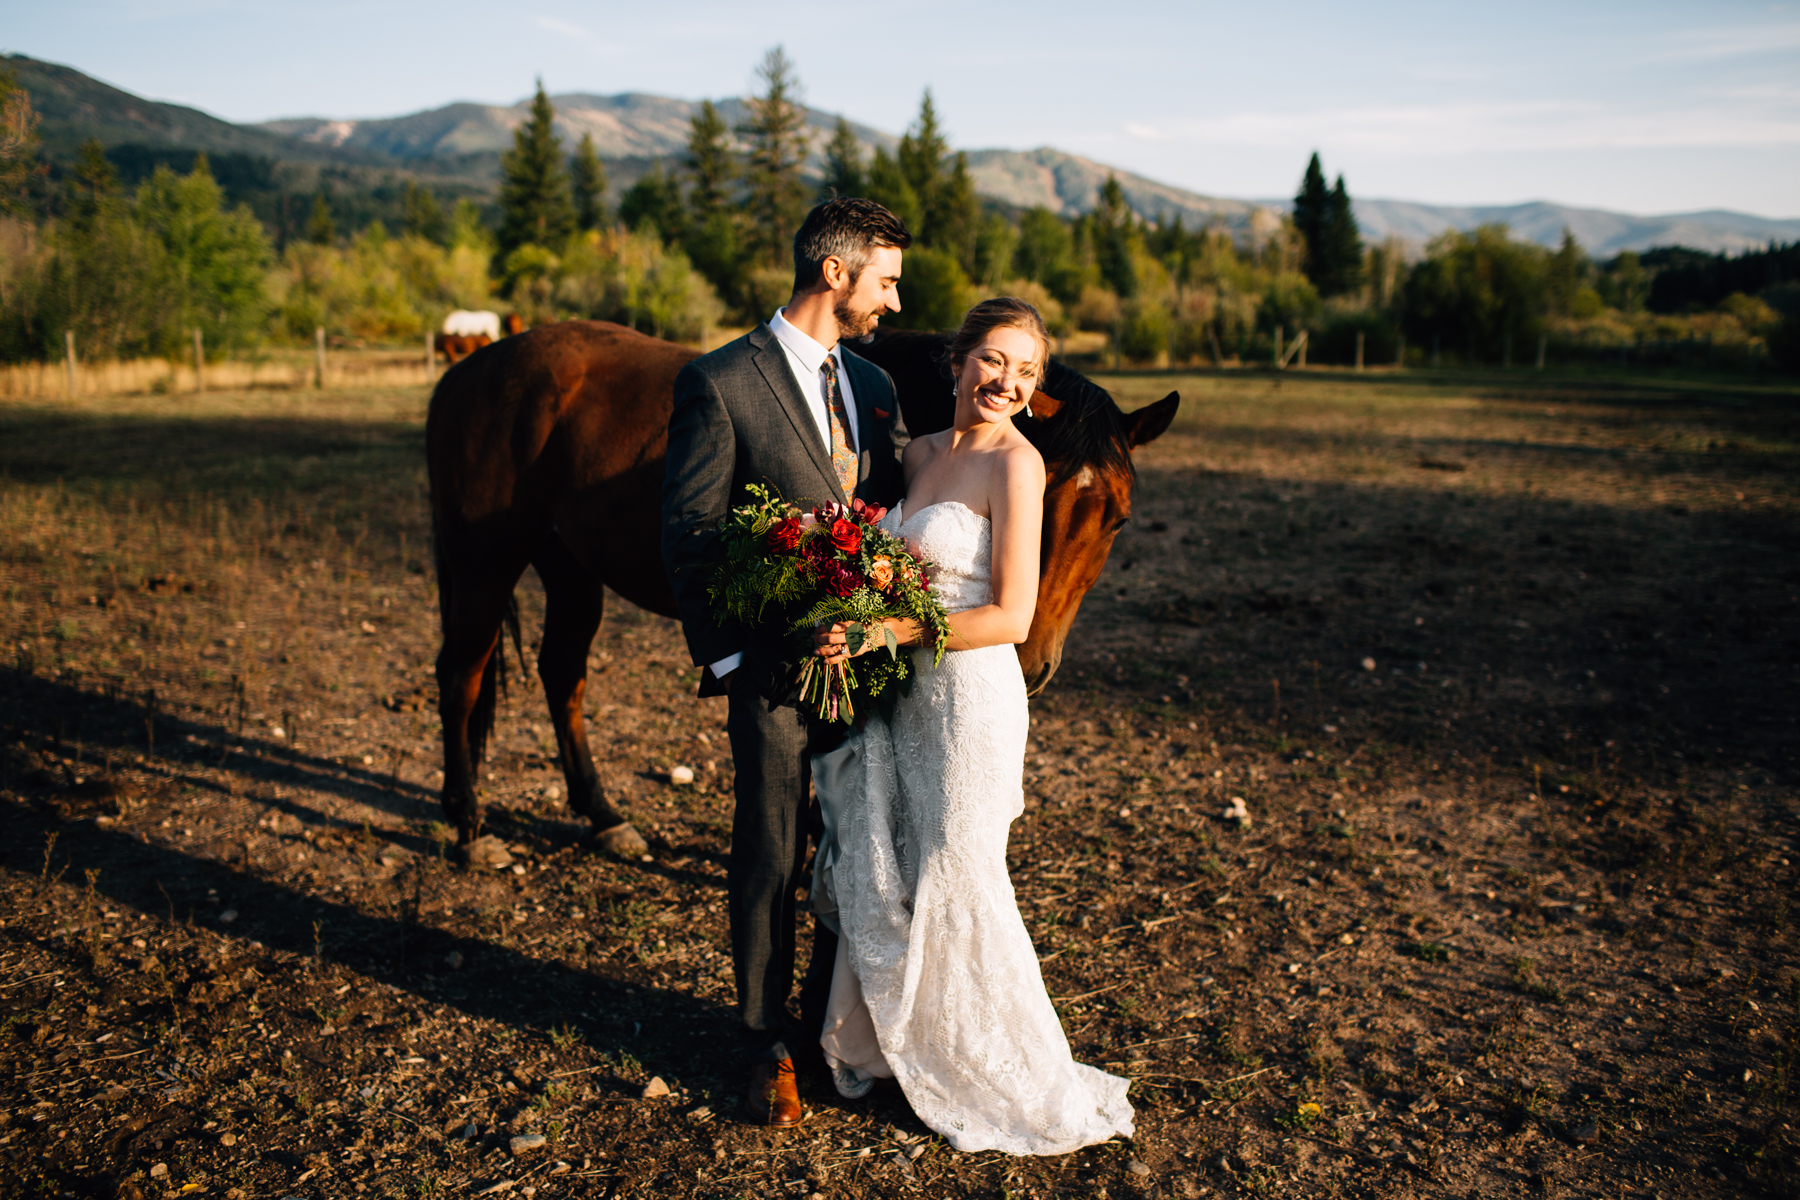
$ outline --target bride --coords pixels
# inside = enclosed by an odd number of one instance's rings
[[[840,1092],[851,1099],[867,1093],[876,1077],[897,1079],[916,1114],[960,1150],[1054,1155],[1133,1131],[1127,1081],[1074,1062],[1014,896],[1004,859],[1009,825],[1022,810],[1022,770],[1028,723],[1025,689],[1014,646],[1028,637],[1037,591],[1045,470],[1041,457],[1012,423],[1027,406],[1048,357],[1049,338],[1036,308],[1015,298],[996,298],[972,307],[949,346],[957,393],[953,428],[911,441],[903,456],[907,499],[884,519],[937,565],[931,584],[950,614],[949,653],[935,670],[928,652],[915,653],[916,684],[887,717],[873,716],[837,750],[814,758],[814,778],[826,827],[815,865],[814,907],[841,931],[822,1043]],[[818,633],[818,654],[832,662],[847,656],[843,626]],[[921,640],[914,624],[893,619],[888,625],[904,645]]]

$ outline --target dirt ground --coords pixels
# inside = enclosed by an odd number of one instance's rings
[[[1132,1077],[1137,1137],[1050,1160],[955,1154],[888,1088],[851,1104],[803,1070],[804,1125],[773,1133],[745,1121],[722,896],[731,775],[721,701],[699,701],[675,624],[614,601],[594,651],[588,702],[602,777],[653,845],[643,863],[598,858],[564,805],[542,698],[515,670],[485,781],[489,816],[515,861],[502,871],[455,868],[436,804],[435,611],[423,493],[421,390],[152,396],[0,407],[0,632],[9,651],[0,704],[0,1192],[43,1197],[609,1197],[1790,1196],[1800,1189],[1790,1098],[1800,999],[1793,907],[1800,654],[1800,395],[1791,387],[1633,377],[1227,372],[1103,377],[1128,409],[1178,387],[1185,401],[1172,433],[1141,452],[1137,507],[1034,715],[1025,812],[1010,849],[1017,893],[1077,1057]],[[542,594],[521,586],[529,660]]]

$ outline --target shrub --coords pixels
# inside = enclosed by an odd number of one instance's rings
[[[906,252],[899,290],[902,309],[891,321],[901,328],[941,330],[954,329],[978,298],[974,289],[956,256],[945,250],[915,247]]]
[[[1327,313],[1317,333],[1310,338],[1309,361],[1328,364],[1351,365],[1355,363],[1356,337],[1359,332],[1364,335],[1364,361],[1369,364],[1393,362],[1398,349],[1398,332],[1387,315],[1379,311],[1347,309]]]
[[[692,341],[721,320],[725,309],[710,284],[696,271],[682,252],[665,248],[658,236],[615,230],[583,233],[571,241],[555,270],[553,304],[562,315],[611,320],[660,337]]]

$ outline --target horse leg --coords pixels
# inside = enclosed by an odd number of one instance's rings
[[[586,736],[582,705],[585,693],[587,657],[602,620],[604,592],[601,582],[574,557],[559,537],[552,537],[532,560],[546,592],[546,617],[537,668],[545,691],[572,809],[593,821],[595,846],[621,857],[637,858],[648,852],[647,844],[625,817],[610,804],[599,781]]]
[[[492,576],[480,585],[465,576],[447,593],[448,609],[444,617],[444,640],[436,665],[444,749],[444,781],[441,800],[448,819],[457,828],[459,845],[466,846],[480,836],[482,820],[475,782],[493,717],[500,664],[493,656],[505,652],[499,641],[517,571],[503,581]]]

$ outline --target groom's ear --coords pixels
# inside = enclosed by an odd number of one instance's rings
[[[1033,391],[1028,407],[1036,418],[1044,418],[1053,417],[1063,406],[1063,402],[1042,391]]]

